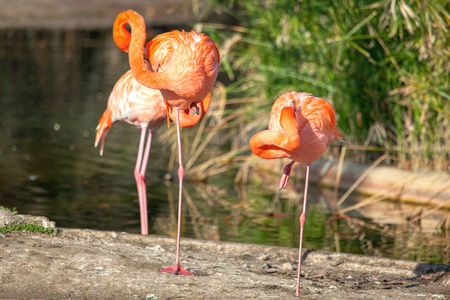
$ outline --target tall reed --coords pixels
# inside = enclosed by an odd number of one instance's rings
[[[450,54],[448,43],[450,16],[447,10],[448,1],[417,1],[399,0],[363,1],[335,0],[321,1],[264,0],[219,1],[209,0],[211,8],[224,14],[230,14],[230,24],[203,23],[203,28],[222,48],[222,68],[232,83],[227,86],[227,96],[231,98],[259,99],[248,104],[235,105],[231,108],[245,111],[245,119],[240,120],[239,125],[248,135],[267,126],[267,118],[271,105],[278,95],[289,90],[305,91],[324,98],[334,104],[338,115],[338,126],[350,144],[360,144],[398,149],[396,153],[398,166],[412,169],[429,168],[439,170],[449,170],[450,154],[450,97],[449,86]]]

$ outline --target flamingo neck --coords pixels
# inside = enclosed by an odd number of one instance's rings
[[[166,89],[169,84],[165,75],[161,73],[151,72],[147,67],[144,59],[145,55],[144,50],[144,46],[146,38],[146,27],[145,22],[142,16],[132,10],[128,10],[118,15],[114,24],[113,36],[116,43],[122,50],[129,53],[129,63],[133,73],[133,77],[140,83],[149,88],[156,89]],[[131,33],[126,29],[126,24],[129,24],[131,28]]]

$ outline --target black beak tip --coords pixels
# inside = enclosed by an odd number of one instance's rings
[[[200,115],[200,110],[197,106],[195,102],[193,102],[190,107],[190,114],[193,115]]]

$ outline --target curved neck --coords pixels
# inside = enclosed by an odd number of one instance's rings
[[[167,89],[167,83],[163,74],[149,71],[145,63],[144,56],[144,48],[146,37],[146,28],[144,18],[133,10],[129,10],[121,13],[117,16],[114,25],[113,34],[114,40],[117,46],[124,51],[129,53],[129,63],[133,73],[133,77],[140,83],[149,88],[156,89]],[[126,29],[126,24],[129,24],[131,28],[131,33]]]
[[[127,30],[126,25],[128,23],[127,16],[128,16],[127,12],[121,12],[116,18],[113,25],[113,38],[116,45],[123,51],[128,53],[129,48],[131,41],[131,33]]]

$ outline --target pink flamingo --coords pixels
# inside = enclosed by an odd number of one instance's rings
[[[336,139],[343,141],[342,137],[339,133],[336,127],[335,112],[332,106],[324,100],[306,93],[290,92],[282,95],[275,101],[272,107],[268,129],[257,133],[250,140],[250,145],[252,152],[256,155],[266,159],[283,158],[289,158],[293,160],[285,166],[279,187],[280,190],[286,187],[293,164],[296,162],[306,165],[305,188],[302,213],[299,219],[300,223],[300,231],[297,286],[295,296],[299,296],[302,251],[303,229],[304,227],[310,166],[314,161],[318,160],[325,151],[328,145]]]
[[[180,246],[181,224],[182,190],[183,185],[184,169],[182,162],[182,157],[180,125],[180,111],[189,109],[191,113],[198,114],[200,110],[197,106],[208,94],[215,83],[217,77],[220,58],[217,47],[213,41],[205,35],[194,31],[187,32],[183,31],[174,31],[158,35],[150,41],[145,49],[146,31],[144,19],[136,12],[129,10],[119,14],[114,23],[114,40],[118,38],[126,41],[121,49],[129,52],[129,62],[135,79],[146,87],[159,90],[165,102],[171,107],[175,108],[179,154],[179,167],[178,171],[179,181],[179,196],[177,242],[176,258],[173,266],[168,268],[160,269],[160,271],[176,274],[193,275],[181,267],[179,258]],[[128,23],[131,28],[131,35],[126,27]],[[148,54],[148,65],[144,62]]]
[[[148,235],[148,222],[145,174],[149,157],[153,132],[165,121],[167,112],[166,105],[159,90],[150,89],[140,84],[133,77],[130,69],[116,83],[109,97],[107,107],[98,124],[95,143],[96,148],[101,141],[100,154],[103,155],[104,141],[108,132],[115,122],[122,121],[132,124],[141,129],[141,134],[135,170],[134,173],[138,191],[141,225],[141,235]],[[209,93],[200,106],[200,115],[192,115],[187,111],[183,111],[180,115],[180,127],[191,127],[197,124],[201,120],[208,110],[210,102],[210,95]],[[170,118],[176,122],[173,110],[170,114]],[[147,130],[149,132],[144,152],[145,139]]]

